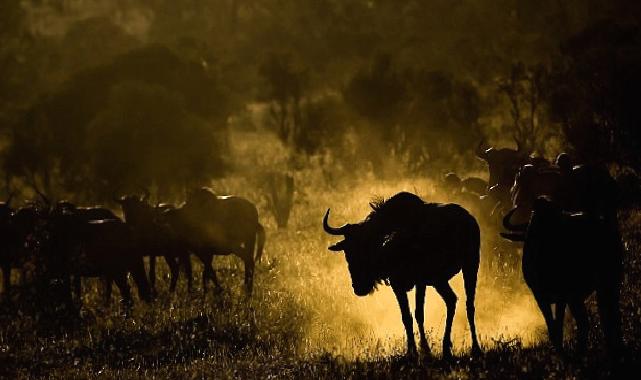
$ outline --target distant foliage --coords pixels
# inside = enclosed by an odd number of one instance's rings
[[[28,184],[46,193],[69,191],[103,199],[110,196],[109,192],[126,188],[156,185],[165,191],[207,178],[220,176],[224,170],[223,157],[225,153],[226,121],[229,111],[226,96],[213,78],[199,65],[181,60],[168,49],[161,46],[148,46],[118,57],[113,63],[78,73],[60,90],[42,98],[30,108],[13,128],[10,147],[6,153],[5,169],[10,175],[24,179]]]
[[[582,161],[616,162],[632,166],[637,170],[641,169],[641,128],[641,114],[638,104],[639,94],[641,90],[641,28],[637,26],[625,26],[612,22],[604,22],[588,28],[566,42],[562,49],[562,59],[553,72],[555,85],[549,98],[549,105],[555,120],[560,123],[567,140]]]

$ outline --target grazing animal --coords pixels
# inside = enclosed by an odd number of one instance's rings
[[[507,239],[524,242],[522,265],[522,270],[525,281],[531,290],[546,322],[550,340],[558,350],[562,351],[563,317],[568,304],[577,324],[578,349],[584,351],[587,341],[588,320],[584,302],[589,295],[596,292],[600,316],[609,348],[615,354],[622,348],[621,321],[619,306],[619,299],[622,277],[622,246],[618,228],[601,217],[589,214],[568,214],[563,212],[559,205],[544,197],[538,197],[534,203],[531,217],[528,224],[512,224],[510,219],[516,209],[511,210],[503,220],[504,227],[511,232],[500,234]],[[555,303],[556,313],[553,317],[551,305]]]
[[[191,266],[189,259],[189,252],[177,242],[167,225],[161,223],[162,212],[171,208],[166,205],[153,207],[147,202],[148,194],[141,197],[134,195],[123,196],[116,201],[121,205],[126,223],[131,227],[135,237],[144,251],[144,255],[149,257],[149,277],[151,289],[155,293],[156,273],[156,257],[163,256],[170,269],[171,275],[170,292],[174,292],[176,287],[179,275],[179,264],[182,263],[188,275],[188,290],[192,289]]]
[[[35,203],[21,208],[15,211],[10,208],[9,202],[5,202],[0,208],[0,236],[2,251],[0,251],[0,266],[3,272],[3,288],[7,295],[11,288],[11,283],[10,278],[12,269],[22,269],[22,280],[25,281],[26,273],[24,264],[32,258],[32,254],[37,244],[35,237],[36,230],[43,219],[46,215],[46,210],[40,205]]]
[[[186,249],[196,255],[204,264],[203,289],[206,290],[208,280],[212,281],[217,290],[221,288],[212,265],[213,256],[234,254],[243,260],[245,271],[244,282],[248,296],[252,294],[255,263],[260,261],[265,241],[265,231],[258,219],[258,213],[255,205],[247,199],[236,196],[217,196],[210,190],[206,188],[201,188],[192,192],[183,206],[163,212],[163,219]]]
[[[114,281],[119,289],[124,300],[127,304],[131,303],[130,289],[127,280],[128,273],[131,273],[138,288],[140,298],[147,302],[151,301],[151,294],[142,259],[141,248],[129,227],[108,210],[96,208],[78,209],[69,211],[57,208],[52,211],[47,224],[47,239],[44,243],[43,256],[46,260],[48,271],[51,276],[63,279],[66,288],[65,293],[69,295],[67,302],[71,303],[70,278],[91,277],[102,277],[106,284],[105,302],[109,303],[111,296],[111,285]],[[108,219],[94,220],[92,215],[113,215]]]
[[[433,286],[446,303],[447,309],[446,327],[443,339],[443,354],[446,358],[452,355],[451,330],[457,301],[457,297],[448,282],[456,274],[462,270],[465,285],[467,314],[472,340],[472,349],[475,354],[481,351],[476,335],[474,302],[480,254],[480,235],[478,223],[465,209],[455,204],[426,203],[415,194],[401,192],[384,201],[371,203],[372,211],[364,221],[356,224],[347,224],[340,227],[331,227],[328,222],[329,208],[323,220],[323,227],[328,234],[345,236],[343,240],[329,247],[330,251],[344,251],[352,281],[353,292],[358,296],[368,295],[381,283],[390,283],[398,302],[407,337],[408,355],[416,355],[416,346],[413,333],[413,322],[406,293],[416,286],[416,307],[415,314],[419,330],[421,348],[429,350],[424,328],[424,302],[426,286]]]

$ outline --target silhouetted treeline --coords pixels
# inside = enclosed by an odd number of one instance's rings
[[[406,164],[407,169],[418,173],[450,166],[454,155],[474,164],[472,151],[484,137],[500,145],[517,144],[539,154],[555,154],[559,150],[571,150],[580,159],[640,167],[636,91],[639,87],[639,5],[628,1],[559,1],[503,0],[462,1],[430,0],[284,0],[121,1],[94,0],[76,1],[4,1],[0,6],[0,118],[3,170],[7,190],[23,183],[46,193],[73,192],[87,198],[108,199],[114,191],[155,185],[161,193],[172,193],[233,170],[226,147],[230,118],[247,112],[247,105],[258,103],[268,107],[263,127],[277,135],[295,154],[309,155],[330,151],[338,160],[368,162],[376,174],[383,174],[384,161],[393,158]]]

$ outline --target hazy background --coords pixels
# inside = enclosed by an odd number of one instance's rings
[[[31,198],[36,190],[55,200],[68,199],[84,204],[111,202],[113,195],[151,188],[153,201],[183,201],[186,189],[208,184],[218,192],[240,194],[256,202],[267,230],[267,268],[258,270],[259,316],[269,326],[293,326],[307,351],[336,349],[340,353],[352,352],[341,347],[363,348],[364,333],[376,339],[396,339],[394,347],[402,348],[402,324],[390,289],[362,300],[352,296],[344,258],[325,251],[330,240],[321,230],[320,220],[326,207],[333,207],[335,223],[360,220],[367,214],[367,203],[373,196],[389,196],[400,190],[415,191],[429,200],[447,201],[437,182],[446,170],[486,177],[486,169],[473,153],[481,139],[492,145],[514,147],[519,143],[533,153],[551,158],[565,149],[579,160],[606,163],[614,170],[640,170],[641,80],[641,3],[630,1],[410,0],[99,0],[0,1],[0,195],[18,192],[21,199]],[[477,308],[482,342],[518,335],[525,343],[536,340],[542,321],[529,295],[517,286],[508,290],[492,288],[484,272]],[[280,175],[291,175],[296,183],[289,229],[280,231],[268,211],[267,183]],[[440,300],[428,293],[427,318],[439,341],[445,313]],[[463,313],[459,312],[455,325],[455,348],[468,337]],[[236,265],[234,258],[217,263],[218,268]],[[455,279],[460,301],[464,297]]]

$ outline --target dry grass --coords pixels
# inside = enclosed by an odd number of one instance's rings
[[[250,302],[246,302],[242,289],[242,266],[236,257],[217,257],[214,264],[226,291],[219,295],[187,292],[185,282],[181,280],[176,294],[168,294],[168,269],[160,264],[159,299],[149,306],[136,301],[133,315],[126,319],[114,299],[110,308],[103,308],[97,281],[85,280],[84,304],[81,319],[55,322],[40,317],[28,304],[17,299],[0,305],[0,378],[332,378],[600,378],[610,374],[603,350],[593,300],[591,306],[593,327],[588,357],[562,357],[553,352],[546,342],[542,319],[518,272],[508,281],[497,277],[483,266],[477,292],[477,325],[485,354],[476,360],[469,357],[469,336],[463,303],[459,302],[453,337],[456,358],[448,363],[440,360],[440,347],[445,317],[444,302],[430,289],[427,295],[426,323],[433,353],[410,362],[403,357],[405,342],[399,311],[390,289],[384,286],[371,296],[359,298],[352,294],[349,275],[342,255],[329,252],[326,247],[334,240],[322,232],[321,219],[326,207],[332,207],[333,224],[360,220],[368,213],[368,200],[376,196],[388,196],[402,190],[415,191],[428,200],[441,201],[448,199],[427,179],[377,181],[363,177],[356,180],[340,180],[340,187],[329,187],[320,166],[312,165],[296,174],[296,201],[287,230],[277,230],[261,196],[259,182],[251,176],[228,178],[213,184],[218,191],[240,194],[256,202],[267,230],[266,255],[256,274],[256,291]],[[621,217],[627,251],[625,280],[622,304],[626,339],[630,358],[640,354],[641,275],[640,271],[641,213],[629,212]],[[482,224],[483,245],[482,260],[490,258],[489,238],[497,233]],[[460,301],[465,299],[461,280],[458,276],[451,281]],[[200,285],[201,266],[195,261],[195,283]],[[248,167],[258,164],[250,156]]]

